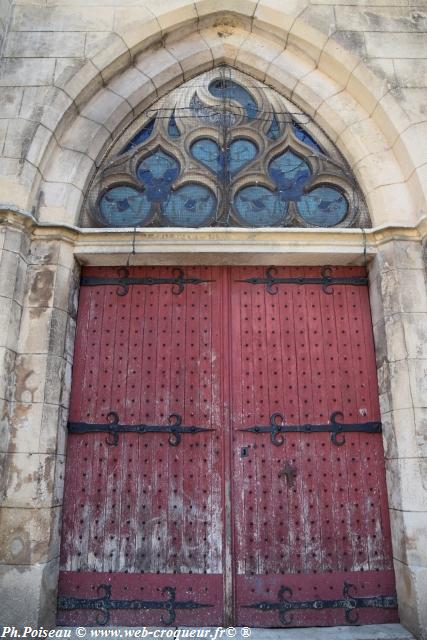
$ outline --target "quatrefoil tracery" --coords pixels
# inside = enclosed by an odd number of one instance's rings
[[[236,72],[226,78],[214,69],[171,93],[145,116],[145,124],[135,123],[117,142],[100,167],[87,202],[87,213],[104,226],[179,226],[183,227],[220,226],[266,227],[271,226],[369,226],[366,210],[349,171],[341,157],[324,135],[319,144],[289,110],[290,103],[261,85],[245,88],[244,81],[249,79]]]

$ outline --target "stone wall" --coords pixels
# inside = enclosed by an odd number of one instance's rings
[[[0,621],[5,623],[54,624],[65,433],[71,374],[78,264],[121,264],[130,251],[131,237],[127,231],[77,230],[82,197],[102,155],[120,131],[158,97],[187,78],[225,62],[268,83],[309,113],[328,133],[348,159],[365,194],[375,228],[367,233],[373,319],[375,332],[400,615],[404,624],[420,638],[427,638],[427,540],[427,386],[427,297],[422,247],[426,245],[427,141],[427,6],[407,0],[195,0],[24,0],[0,3],[0,31],[3,35],[0,85],[0,251],[0,457],[1,461],[0,572],[4,585],[0,608]],[[173,232],[163,229],[137,232],[135,263],[232,263],[355,264],[363,262],[364,240],[359,230],[310,230]]]

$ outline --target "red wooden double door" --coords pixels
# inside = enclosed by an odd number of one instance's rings
[[[357,281],[323,286],[319,268],[282,268],[267,273],[264,267],[189,267],[184,269],[136,267],[118,274],[115,268],[84,268],[79,305],[67,453],[58,612],[60,624],[193,625],[230,625],[272,627],[360,624],[397,621],[383,455],[374,353],[367,287]],[[364,276],[361,268],[334,268],[328,274],[343,279]],[[272,276],[285,281],[273,284]]]

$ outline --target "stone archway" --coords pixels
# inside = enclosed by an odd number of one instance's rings
[[[123,29],[121,39],[60,85],[49,116],[41,123],[24,162],[25,183],[13,185],[16,204],[26,210],[39,192],[40,223],[18,211],[6,213],[8,231],[6,251],[19,257],[14,270],[24,274],[29,259],[27,294],[15,293],[25,309],[14,346],[17,353],[15,403],[6,414],[6,422],[20,426],[26,422],[42,425],[49,442],[38,441],[8,468],[5,505],[20,510],[29,504],[39,509],[30,523],[14,525],[12,540],[29,538],[40,542],[9,553],[15,602],[24,587],[35,594],[27,615],[37,622],[52,620],[57,572],[55,559],[61,498],[60,470],[63,453],[63,426],[72,357],[70,343],[65,344],[66,328],[73,333],[73,311],[68,298],[75,281],[75,261],[94,263],[121,263],[132,245],[129,232],[78,231],[75,227],[81,202],[97,160],[119,130],[156,97],[183,79],[223,61],[267,81],[308,111],[323,126],[349,160],[366,195],[376,229],[367,234],[367,256],[374,256],[371,268],[371,295],[377,346],[383,419],[388,426],[386,437],[394,546],[401,619],[421,634],[423,627],[421,606],[426,578],[417,554],[406,543],[410,537],[422,548],[421,515],[426,505],[421,426],[423,419],[422,383],[424,366],[418,345],[423,315],[427,310],[420,239],[426,233],[422,220],[416,225],[423,198],[415,140],[406,119],[382,82],[365,69],[362,63],[319,32],[265,3],[246,2],[228,6],[229,11],[211,12],[207,3],[198,3],[199,16],[194,14],[194,3],[184,3],[173,10]],[[362,259],[364,241],[361,233],[311,233],[296,230],[279,233],[235,233],[141,232],[136,240],[137,261],[176,263],[191,259],[206,263],[255,261],[269,265],[273,253],[278,262],[309,260],[315,265],[338,260],[344,264]],[[35,493],[8,500],[7,496],[17,489],[25,463]],[[418,283],[412,296],[405,285],[407,278]],[[419,494],[412,491],[411,480],[416,477]],[[12,435],[12,450],[22,451]],[[28,237],[32,240],[30,259],[27,248]],[[42,532],[51,531],[47,544]],[[188,34],[197,23],[197,35]],[[29,570],[15,569],[17,563]],[[19,414],[30,404],[26,415]]]

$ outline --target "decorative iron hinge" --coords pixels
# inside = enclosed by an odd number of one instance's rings
[[[119,434],[128,432],[141,434],[148,433],[170,433],[168,443],[172,446],[178,446],[181,441],[181,434],[192,434],[202,432],[212,431],[215,429],[195,426],[182,426],[182,417],[176,413],[171,414],[168,419],[169,425],[129,424],[119,424],[120,420],[118,414],[112,410],[107,416],[108,423],[102,423],[68,422],[68,431],[71,433],[85,433],[104,432],[108,433],[106,440],[107,445],[117,446],[118,442]]]
[[[331,441],[337,446],[342,446],[345,442],[344,432],[382,433],[382,423],[379,421],[374,421],[363,423],[345,423],[337,422],[336,418],[339,416],[343,419],[343,413],[336,411],[331,414],[329,423],[325,424],[305,424],[289,425],[285,424],[285,418],[282,413],[276,412],[270,415],[270,425],[256,425],[246,428],[240,429],[240,431],[259,433],[271,433],[271,442],[278,446],[284,443],[284,437],[278,434],[285,433],[298,432],[302,433],[331,432]]]
[[[322,267],[320,276],[296,277],[276,277],[272,274],[277,273],[277,269],[273,267],[268,268],[264,277],[254,277],[236,281],[243,282],[255,285],[262,284],[266,284],[266,290],[269,294],[274,295],[278,293],[278,284],[285,284],[306,285],[321,284],[323,292],[329,295],[333,294],[332,285],[346,285],[363,286],[368,284],[368,278],[365,276],[331,276],[332,269],[331,265]]]
[[[317,600],[295,601],[289,600],[285,596],[292,597],[293,593],[289,587],[283,586],[278,590],[278,602],[270,602],[266,601],[243,606],[243,608],[253,608],[266,612],[278,610],[280,623],[284,625],[289,625],[293,619],[292,615],[288,616],[288,612],[292,610],[300,610],[345,609],[345,621],[350,624],[357,624],[359,617],[359,613],[354,609],[365,608],[376,608],[393,609],[397,608],[397,600],[396,596],[386,596],[382,595],[358,597],[349,593],[351,589],[357,590],[356,586],[348,583],[344,581],[343,594],[343,599],[333,600]]]
[[[163,624],[170,625],[174,623],[176,618],[176,610],[188,610],[212,607],[215,605],[195,602],[190,600],[188,601],[182,601],[176,600],[176,591],[175,587],[167,586],[163,588],[162,593],[168,596],[167,599],[158,601],[152,600],[113,600],[111,597],[111,585],[102,584],[97,587],[97,591],[100,595],[96,598],[85,598],[69,596],[58,596],[58,609],[70,611],[73,610],[94,610],[98,611],[96,618],[96,624],[103,626],[108,624],[111,610],[147,610],[154,609],[167,611],[168,617],[161,615],[160,619]]]
[[[213,282],[213,280],[206,280],[195,277],[186,278],[183,270],[179,268],[175,268],[171,271],[176,276],[159,278],[151,277],[144,277],[130,276],[128,267],[120,267],[118,270],[118,277],[114,277],[82,276],[81,280],[81,284],[85,286],[113,285],[118,283],[117,295],[121,296],[125,296],[128,292],[130,285],[144,285],[151,286],[165,284],[172,284],[172,294],[177,295],[182,293],[186,285],[193,284],[199,284]]]

